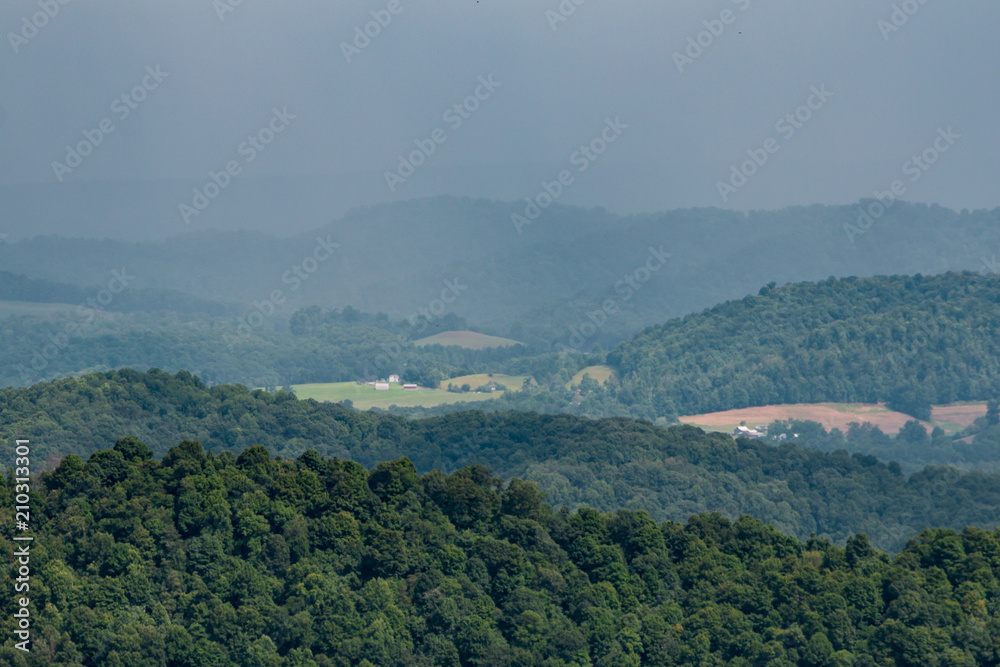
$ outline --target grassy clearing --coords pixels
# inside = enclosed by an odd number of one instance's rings
[[[5,301],[0,301],[0,317],[20,315],[39,316],[68,313],[76,310],[77,306],[69,304],[55,303],[29,302]]]
[[[502,394],[502,392],[486,393],[453,393],[442,390],[420,389],[416,390],[404,390],[400,384],[392,384],[388,391],[377,391],[371,385],[359,385],[353,381],[341,383],[328,383],[293,385],[296,395],[300,398],[321,401],[339,402],[347,399],[352,401],[355,408],[364,410],[374,407],[387,408],[393,405],[409,407],[429,407],[460,402],[491,400]]]
[[[437,345],[448,346],[456,346],[468,349],[478,350],[493,347],[503,347],[523,344],[518,341],[502,337],[492,336],[470,331],[448,331],[414,341],[415,346]]]
[[[475,374],[448,379],[442,382],[442,386],[446,388],[449,383],[456,387],[460,387],[465,384],[469,384],[472,389],[486,385],[491,381],[504,385],[508,390],[515,391],[520,391],[524,382],[529,376],[513,376],[498,374],[494,374],[491,376],[487,374]]]
[[[603,385],[609,378],[614,382],[618,381],[617,373],[612,367],[605,365],[589,366],[576,373],[566,386],[568,388],[573,385],[579,385],[585,375],[589,375],[594,380]]]

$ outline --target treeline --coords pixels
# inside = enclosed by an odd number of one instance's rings
[[[759,295],[728,302],[701,313],[648,329],[609,353],[609,360],[624,376],[616,398],[626,405],[649,405],[660,417],[702,413],[769,404],[829,402],[888,402],[891,407],[923,420],[929,418],[931,405],[967,400],[986,400],[1000,397],[1000,274],[949,273],[933,277],[905,276],[842,279],[762,288]]]
[[[875,456],[884,461],[898,461],[905,472],[914,472],[928,465],[949,465],[965,469],[973,469],[996,473],[1000,471],[1000,413],[996,401],[990,401],[986,415],[978,419],[969,427],[950,435],[938,426],[928,433],[924,425],[914,420],[909,422],[893,437],[870,423],[853,423],[843,432],[836,428],[826,431],[820,423],[806,421],[776,422],[770,425],[767,441],[773,444],[778,439],[806,443],[810,447],[830,452],[840,449]]]
[[[54,463],[71,453],[85,458],[123,436],[140,437],[160,457],[177,441],[198,439],[212,452],[239,451],[256,444],[286,458],[296,458],[309,449],[369,466],[406,455],[422,471],[438,469],[448,472],[473,464],[484,464],[505,479],[516,477],[536,482],[554,505],[589,506],[601,511],[645,510],[656,520],[683,520],[697,512],[718,511],[731,518],[748,513],[802,539],[814,534],[842,543],[849,535],[863,530],[880,549],[898,550],[924,527],[994,526],[1000,516],[1000,476],[930,466],[906,478],[898,464],[883,464],[873,457],[839,450],[828,454],[793,443],[775,447],[688,427],[661,428],[650,423],[621,418],[594,421],[569,415],[467,412],[413,421],[382,413],[355,411],[344,406],[299,400],[287,392],[272,393],[228,385],[208,387],[189,373],[137,372],[128,370],[93,374],[19,389],[0,390],[0,438],[30,438],[36,460]]]
[[[294,460],[271,456],[261,447],[212,455],[194,441],[181,442],[157,462],[143,442],[128,437],[84,460],[72,454],[34,486],[29,603],[32,636],[28,654],[13,648],[15,595],[0,597],[5,662],[12,665],[201,666],[229,664],[314,667],[420,667],[756,665],[992,665],[1000,661],[1000,531],[926,529],[893,559],[873,548],[864,534],[852,535],[843,549],[823,539],[795,540],[747,516],[733,522],[717,514],[699,514],[684,523],[656,522],[644,511],[553,510],[533,484],[515,479],[506,484],[481,465],[420,476],[407,458],[381,463],[371,469],[308,451]],[[0,489],[0,514],[9,526],[14,502],[10,482]],[[15,548],[7,530],[0,539],[8,554]],[[3,584],[14,590],[10,570]]]
[[[845,431],[835,428],[828,431],[819,423],[806,420],[777,421],[770,424],[769,432],[761,440],[775,447],[786,441],[827,452],[841,450],[875,457],[884,462],[897,462],[905,474],[916,472],[928,466],[952,466],[965,470],[1000,473],[1000,416],[996,401],[989,401],[987,415],[975,420],[973,425],[950,434],[937,426],[929,432],[923,424],[915,420],[909,422],[896,434],[885,433],[879,427],[867,422],[852,423]],[[595,390],[584,381],[581,395],[570,391],[541,390],[535,389],[504,396],[493,402],[475,404],[459,403],[431,408],[392,408],[388,412],[414,419],[422,419],[471,410],[494,412],[514,410],[539,412],[548,414],[565,413],[580,416],[635,416],[636,410],[628,410],[613,400],[607,391]],[[649,419],[653,418],[651,412],[644,415]]]
[[[0,301],[51,303],[62,303],[97,310],[126,313],[139,312],[171,311],[179,313],[217,315],[235,314],[238,310],[235,305],[198,297],[172,289],[134,289],[135,276],[130,275],[127,267],[113,270],[101,285],[83,287],[41,279],[37,279],[0,270]]]
[[[75,304],[80,303],[88,296],[84,289],[76,286],[39,279],[33,279],[6,271],[0,271],[0,301],[14,301]]]

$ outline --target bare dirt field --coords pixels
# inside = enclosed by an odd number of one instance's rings
[[[779,420],[808,420],[821,423],[828,431],[835,427],[845,431],[851,422],[870,422],[886,433],[895,434],[913,417],[889,410],[882,404],[849,404],[823,403],[819,404],[797,404],[765,406],[679,417],[681,422],[693,424],[709,430],[723,430],[730,431],[743,422],[752,427],[758,424],[767,424]],[[974,419],[986,413],[986,404],[964,404],[958,405],[933,407],[931,422],[922,422],[929,431],[938,425],[948,432],[955,432],[971,424]]]
[[[959,430],[971,425],[976,418],[986,416],[986,403],[976,403],[974,404],[966,404],[934,407],[932,411],[932,422],[949,432]]]
[[[448,346],[456,346],[476,350],[494,347],[503,347],[523,344],[518,341],[506,338],[491,336],[470,331],[448,331],[414,341],[415,346],[437,345]]]

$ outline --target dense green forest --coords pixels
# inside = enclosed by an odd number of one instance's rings
[[[15,595],[3,596],[4,662],[13,665],[189,666],[228,665],[383,667],[723,665],[914,665],[992,665],[1000,662],[1000,530],[923,530],[893,559],[874,549],[865,534],[851,535],[843,549],[823,539],[795,540],[747,516],[733,522],[717,514],[694,515],[685,523],[653,521],[646,512],[555,511],[531,482],[501,480],[479,465],[421,476],[407,458],[383,462],[371,469],[308,451],[293,460],[272,456],[262,447],[212,454],[193,441],[182,441],[157,462],[143,442],[128,437],[84,460],[73,454],[34,485],[29,603],[32,637],[29,654],[13,648]],[[4,524],[11,525],[12,485],[4,485],[0,497]],[[0,539],[7,554],[15,549],[8,528]],[[4,585],[13,591],[14,576],[9,569]]]
[[[804,446],[808,439],[778,447],[687,427],[663,428],[650,423],[621,418],[594,420],[568,415],[467,412],[413,421],[385,413],[356,411],[340,405],[300,400],[288,392],[269,393],[232,384],[209,387],[188,373],[140,372],[123,370],[0,391],[0,438],[31,438],[35,458],[52,466],[62,457],[73,453],[84,458],[125,436],[140,437],[160,457],[176,442],[196,438],[213,452],[241,450],[256,444],[289,459],[311,449],[367,466],[406,455],[422,471],[438,469],[448,472],[473,464],[484,464],[506,480],[516,477],[536,482],[554,505],[589,506],[601,511],[646,510],[655,520],[684,520],[693,513],[716,510],[733,519],[746,512],[802,539],[814,534],[840,542],[863,530],[877,547],[894,551],[925,527],[994,526],[1000,516],[1000,476],[931,466],[906,477],[899,465],[844,451],[824,452]]]

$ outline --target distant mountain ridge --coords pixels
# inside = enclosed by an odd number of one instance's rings
[[[0,301],[71,304],[86,308],[106,310],[117,312],[133,312],[170,311],[182,313],[202,313],[212,315],[232,314],[238,311],[233,305],[190,295],[176,290],[151,288],[135,290],[130,288],[134,277],[125,266],[111,269],[100,284],[81,287],[74,285],[33,278],[0,270]]]
[[[580,342],[581,347],[612,345],[642,328],[755,292],[762,285],[858,275],[935,273],[986,268],[1000,250],[1000,210],[964,212],[899,202],[859,237],[844,232],[863,212],[859,206],[814,206],[744,214],[711,208],[619,217],[602,210],[553,206],[519,234],[510,218],[520,207],[515,203],[441,197],[358,209],[314,231],[288,238],[276,238],[253,232],[207,232],[142,243],[40,237],[0,246],[0,266],[13,273],[78,285],[102,284],[114,267],[135,268],[135,287],[177,290],[207,299],[252,304],[283,288],[293,308],[309,305],[356,308],[403,318],[434,301],[448,281],[458,280],[469,288],[447,309],[492,334],[507,336],[516,322],[539,338],[570,345],[574,329],[587,328],[607,299],[617,299],[616,310]],[[626,276],[640,271],[650,247],[662,248],[671,258],[631,299],[620,298],[614,286]],[[318,240],[340,244],[340,251],[314,269],[293,293],[284,277],[305,270]]]

